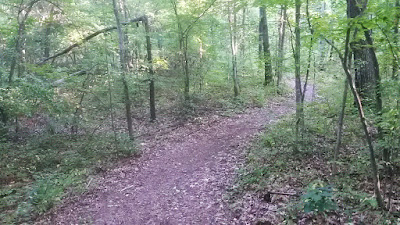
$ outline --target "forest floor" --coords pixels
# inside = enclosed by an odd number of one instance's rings
[[[155,128],[149,133],[140,134],[139,147],[143,152],[141,157],[123,160],[119,165],[103,173],[94,180],[89,191],[81,196],[70,198],[37,220],[36,224],[190,224],[245,224],[258,221],[254,216],[245,215],[239,211],[231,210],[227,200],[228,196],[227,191],[231,189],[239,170],[245,162],[246,156],[246,148],[265,127],[276,122],[280,117],[294,112],[294,95],[269,100],[264,107],[247,109],[242,113],[229,117],[221,115],[209,115],[191,120],[175,126],[170,126],[160,129],[160,122],[153,125],[147,124],[148,128]],[[311,99],[312,93],[308,92],[307,98]]]

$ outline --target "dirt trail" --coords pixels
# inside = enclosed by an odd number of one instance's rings
[[[75,201],[71,201],[59,207],[50,214],[40,220],[39,224],[169,224],[173,225],[182,224],[238,224],[237,219],[232,215],[223,199],[227,188],[231,185],[238,168],[243,164],[245,154],[243,150],[255,134],[259,133],[265,126],[278,120],[280,116],[293,111],[293,98],[285,98],[280,101],[269,102],[266,107],[250,109],[246,112],[232,117],[213,116],[206,121],[188,124],[180,127],[167,134],[161,131],[159,135],[144,138],[141,143],[144,153],[143,157],[127,161],[121,166],[107,172],[101,179],[98,186]]]

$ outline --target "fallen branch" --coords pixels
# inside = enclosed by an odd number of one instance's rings
[[[268,191],[267,193],[263,195],[263,200],[269,203],[272,201],[271,195],[273,194],[276,195],[282,195],[291,196],[300,197],[300,194],[294,193],[288,193],[278,192],[274,192]]]
[[[101,34],[114,30],[118,29],[117,28],[116,26],[112,26],[112,27],[105,28],[95,32],[87,36],[78,42],[75,43],[58,53],[57,53],[54,55],[44,59],[38,63],[36,64],[38,65],[42,65],[49,61],[50,60],[54,59],[60,56],[68,53],[75,48],[79,47],[80,46],[88,41],[93,38]],[[146,16],[142,16],[137,18],[132,19],[128,22],[120,23],[123,25],[129,25],[127,24],[138,22],[148,18]]]

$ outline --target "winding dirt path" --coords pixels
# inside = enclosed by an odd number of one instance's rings
[[[238,224],[237,220],[229,210],[224,200],[227,188],[231,186],[237,170],[244,162],[245,154],[244,147],[251,141],[253,136],[261,131],[266,126],[277,121],[279,117],[293,111],[293,98],[284,98],[279,101],[272,101],[262,108],[249,109],[244,113],[230,117],[214,116],[205,121],[187,124],[167,133],[163,132],[144,138],[141,144],[144,154],[141,158],[128,160],[118,167],[108,172],[98,181],[98,185],[80,198],[62,205],[36,223],[41,224],[134,224],[142,225],[147,224]]]

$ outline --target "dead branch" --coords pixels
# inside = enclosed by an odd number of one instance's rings
[[[57,53],[54,55],[44,59],[38,63],[36,64],[38,65],[42,65],[49,61],[50,60],[54,59],[60,56],[68,53],[75,48],[76,48],[87,42],[91,39],[101,34],[114,30],[118,29],[117,28],[116,26],[110,26],[112,27],[105,28],[97,31],[85,37],[81,40],[71,45],[58,53]],[[120,23],[123,25],[128,25],[128,24],[137,22],[147,20],[147,18],[146,16],[142,16],[137,18],[132,19],[128,22],[126,22]]]

